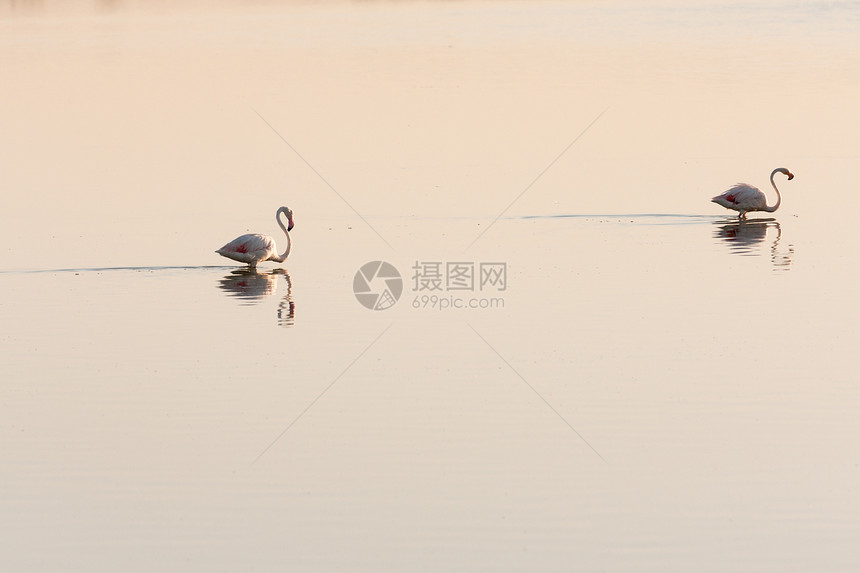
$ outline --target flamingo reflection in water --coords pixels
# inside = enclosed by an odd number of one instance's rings
[[[238,298],[243,305],[257,304],[277,291],[278,277],[283,276],[286,282],[286,293],[278,303],[277,317],[279,326],[289,327],[293,325],[295,320],[295,304],[292,299],[292,285],[290,275],[283,268],[276,268],[267,273],[260,273],[255,270],[243,269],[236,269],[221,279],[218,286],[229,296]]]
[[[779,248],[782,233],[780,223],[771,217],[763,219],[745,220],[733,219],[729,222],[720,221],[716,223],[717,227],[714,233],[715,238],[725,241],[732,253],[745,256],[756,256],[761,254],[761,248],[765,243],[769,227],[776,230],[776,236],[770,246],[770,258],[775,269],[787,270],[791,264],[794,251],[793,245],[789,244],[786,251]]]

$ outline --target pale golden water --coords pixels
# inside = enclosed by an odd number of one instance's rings
[[[856,571],[860,564],[858,325],[854,175],[860,162],[860,11],[850,3],[692,2],[464,2],[79,3],[11,2],[0,7],[0,230],[0,315],[2,322],[0,405],[0,569],[12,571]],[[213,251],[240,233],[269,232],[284,246],[273,216],[281,204],[294,209],[293,252],[281,271],[267,263],[251,275]],[[768,173],[782,165],[797,175],[791,182],[777,176],[783,207],[742,224],[709,199],[740,180],[768,189]],[[352,295],[358,267],[377,259],[390,263],[402,273],[402,296],[389,310],[367,310]],[[416,290],[435,264],[475,269],[474,289]],[[505,282],[479,285],[481,265],[505,264]],[[494,308],[451,309],[457,302]]]

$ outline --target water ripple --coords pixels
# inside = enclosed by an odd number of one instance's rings
[[[724,220],[724,217],[711,215],[659,213],[634,213],[630,214],[564,214],[542,215],[526,215],[513,217],[509,219],[527,220],[540,219],[573,219],[607,221],[623,223],[635,223],[647,225],[683,225],[713,223],[718,220]]]

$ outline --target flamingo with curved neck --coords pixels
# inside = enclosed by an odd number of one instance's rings
[[[264,261],[272,261],[278,263],[284,262],[289,255],[291,248],[291,240],[289,232],[294,226],[292,210],[282,205],[276,212],[276,222],[285,233],[287,244],[283,253],[278,256],[275,241],[271,236],[259,234],[246,234],[238,237],[214,252],[230,259],[248,264],[250,270],[255,270],[257,263]],[[286,227],[281,219],[282,212],[286,217],[288,223]]]
[[[774,181],[775,174],[781,173],[787,176],[788,180],[792,180],[794,176],[787,168],[777,168],[770,174],[770,181],[777,195],[777,202],[771,206],[767,205],[766,195],[759,189],[753,186],[741,183],[737,184],[722,194],[712,198],[712,201],[728,209],[739,211],[739,220],[745,220],[747,212],[756,211],[775,212],[781,204],[781,195]]]

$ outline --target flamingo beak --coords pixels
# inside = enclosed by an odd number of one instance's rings
[[[293,229],[294,225],[293,219],[291,217],[288,223],[288,231],[290,231]]]
[[[788,180],[792,180],[794,178],[794,174],[790,172],[788,174]]]

